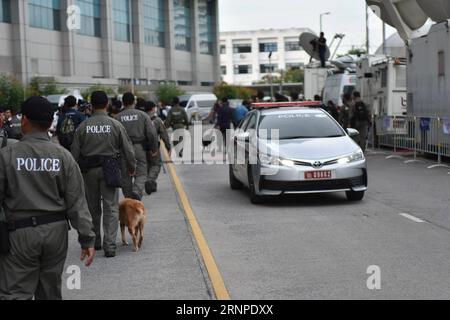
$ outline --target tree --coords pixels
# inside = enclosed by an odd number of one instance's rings
[[[284,80],[283,78],[284,83],[303,83],[304,81],[304,70],[300,69],[291,69],[284,73]]]
[[[338,58],[343,56],[345,55],[355,55],[359,57],[360,56],[367,54],[366,50],[362,48],[358,48],[354,46],[345,54],[343,55],[342,54],[338,54],[337,56]]]
[[[172,102],[173,98],[178,97],[186,93],[180,87],[173,83],[164,83],[166,84],[162,84],[158,85],[155,91],[155,95],[158,99],[161,102],[166,105],[170,105]]]
[[[44,96],[62,94],[66,94],[67,90],[63,88],[59,88],[54,80],[50,80],[50,81],[44,83],[40,78],[35,77],[33,78],[32,78],[29,84],[26,89],[26,97],[37,96]]]
[[[96,91],[103,91],[108,95],[114,95],[115,93],[115,91],[110,87],[103,86],[100,84],[96,84],[98,85],[94,85],[82,91],[81,94],[85,100],[88,100],[92,93]]]
[[[230,99],[241,99],[245,100],[249,99],[257,94],[255,90],[240,86],[236,86],[228,85],[227,83],[223,82],[214,87],[214,93],[218,98],[219,99],[225,98]]]
[[[0,106],[11,108],[13,112],[17,112],[20,110],[20,106],[24,100],[24,89],[21,83],[15,78],[11,76],[3,74],[4,75],[0,74]]]

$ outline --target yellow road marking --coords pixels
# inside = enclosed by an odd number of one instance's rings
[[[220,300],[229,300],[231,299],[220,272],[214,258],[196,218],[182,184],[176,172],[175,164],[168,162],[167,164],[169,172],[178,194],[186,216],[190,224],[196,242],[201,254],[208,273],[217,299]],[[165,160],[169,160],[169,156],[164,148],[162,148]]]

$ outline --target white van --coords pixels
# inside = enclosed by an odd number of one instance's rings
[[[356,87],[357,83],[357,75],[352,73],[341,73],[333,74],[328,76],[325,82],[325,86],[323,92],[323,96],[322,100],[325,105],[327,105],[328,101],[332,101],[335,105],[340,107],[343,106],[342,98],[344,94],[352,94]]]
[[[211,112],[211,111],[218,99],[215,94],[209,94],[200,93],[196,94],[187,94],[179,97],[181,106],[184,107],[187,113],[190,124],[194,121],[201,121],[206,119]]]

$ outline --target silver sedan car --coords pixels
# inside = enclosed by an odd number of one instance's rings
[[[229,176],[231,189],[240,189],[245,186],[249,188],[251,202],[256,204],[262,202],[265,197],[286,194],[297,194],[345,192],[349,201],[358,201],[363,199],[368,183],[366,162],[363,151],[352,138],[358,135],[358,131],[351,129],[347,132],[326,112],[319,108],[308,107],[303,104],[273,103],[269,104],[256,104],[253,111],[249,112],[232,137],[227,152],[230,163],[229,168]]]

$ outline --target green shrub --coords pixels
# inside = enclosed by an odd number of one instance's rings
[[[167,84],[162,84],[158,85],[155,91],[155,95],[158,99],[160,101],[164,104],[169,106],[172,102],[173,98],[180,96],[186,93],[185,92],[185,91],[175,84],[171,83],[165,83]]]
[[[19,112],[21,104],[24,100],[24,89],[21,83],[15,78],[11,76],[3,74],[0,74],[0,106],[8,108],[11,108],[13,112]]]

